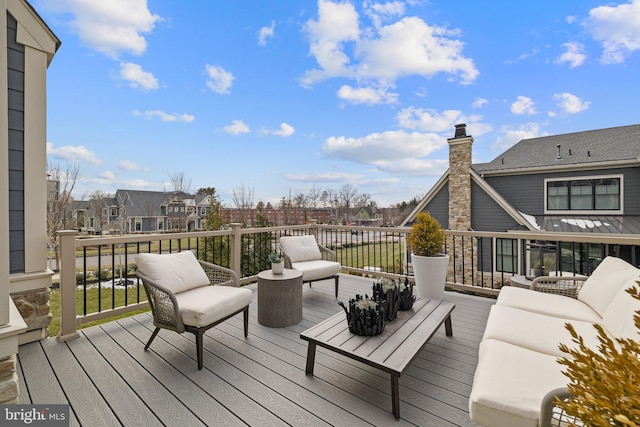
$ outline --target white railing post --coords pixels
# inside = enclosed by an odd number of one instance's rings
[[[230,223],[233,232],[231,242],[231,246],[230,251],[231,257],[230,264],[231,262],[230,268],[237,273],[239,278],[242,278],[241,269],[241,261],[242,241],[242,237],[241,233],[242,223]]]
[[[56,338],[60,342],[79,337],[77,330],[76,315],[76,268],[75,239],[77,232],[73,230],[63,230],[58,233],[60,241],[60,264],[59,268],[60,276],[60,332]]]
[[[310,219],[308,223],[311,233],[312,234],[315,236],[317,241],[319,241],[318,238],[318,220],[316,219]]]

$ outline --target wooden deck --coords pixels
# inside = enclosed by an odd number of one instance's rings
[[[81,337],[62,344],[53,339],[19,346],[20,403],[48,404],[70,403],[71,426],[140,426],[155,425],[178,426],[264,425],[405,426],[475,426],[468,416],[468,398],[477,361],[477,350],[485,325],[492,299],[446,292],[445,299],[457,305],[452,314],[453,337],[446,337],[442,326],[399,380],[401,419],[396,421],[391,411],[391,393],[388,374],[321,348],[317,349],[314,377],[305,376],[307,342],[300,339],[300,332],[342,310],[333,295],[333,281],[323,281],[303,288],[303,320],[296,325],[284,328],[268,328],[258,324],[256,284],[248,285],[255,292],[250,311],[249,338],[243,338],[241,314],[208,331],[205,340],[204,368],[198,372],[193,335],[161,331],[148,351],[142,350],[153,329],[151,315],[143,314],[81,330]],[[345,301],[357,293],[370,293],[372,280],[342,274],[340,281],[340,300]]]

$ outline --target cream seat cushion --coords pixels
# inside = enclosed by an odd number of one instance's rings
[[[560,357],[567,355],[559,350],[559,343],[564,343],[570,348],[577,348],[576,344],[572,342],[572,338],[569,332],[565,327],[566,323],[571,323],[579,335],[583,337],[586,345],[594,349],[598,348],[597,330],[593,327],[594,323],[576,320],[569,320],[556,317],[548,316],[511,307],[493,305],[483,338],[499,340],[537,352]]]
[[[627,284],[630,279],[640,279],[640,270],[620,258],[609,256],[604,259],[598,266],[584,283],[578,294],[578,299],[591,307],[601,316],[603,316],[607,308],[620,289]]]
[[[176,294],[182,292],[195,288],[209,285],[210,281],[194,254],[190,251],[177,252],[179,253],[163,254],[141,253],[136,256],[136,262],[138,270],[153,281],[158,284],[165,287]]]
[[[296,262],[292,262],[292,268],[303,273],[303,281],[313,281],[326,278],[337,275],[341,270],[341,264],[337,262],[322,260],[312,260],[314,261]]]
[[[551,390],[567,385],[568,379],[561,373],[563,366],[557,363],[557,357],[529,350],[503,341],[488,339],[480,344],[478,365],[475,374],[473,387],[469,401],[469,410],[472,420],[481,425],[519,427],[537,427],[542,399]]]
[[[569,319],[586,321],[594,323],[601,321],[601,316],[588,305],[576,299],[560,295],[534,291],[528,289],[510,286],[506,286],[501,289],[495,305],[498,306],[507,306],[551,316]]]
[[[626,290],[637,284],[633,278],[624,286],[620,289],[611,302],[604,314],[602,322],[605,329],[615,337],[640,341],[640,334],[637,328],[635,327],[634,316],[640,309],[640,301],[632,297]]]
[[[304,235],[302,236],[285,236],[280,238],[280,246],[289,257],[292,263],[316,260],[322,260],[322,255],[314,235]]]
[[[176,297],[182,318],[183,324],[198,327],[209,325],[249,305],[252,299],[252,292],[250,289],[225,286],[205,286],[176,294]]]

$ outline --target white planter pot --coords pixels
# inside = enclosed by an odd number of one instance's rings
[[[273,263],[271,264],[272,268],[272,272],[274,275],[278,275],[283,274],[284,267],[284,263],[282,262],[278,263]]]
[[[416,289],[416,293],[418,297],[440,300],[444,299],[444,291],[449,261],[449,256],[444,254],[433,257],[418,256],[412,253],[411,257],[415,279]]]

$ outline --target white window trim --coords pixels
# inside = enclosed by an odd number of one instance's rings
[[[615,174],[613,175],[591,175],[571,177],[553,178],[544,178],[544,211],[545,215],[620,215],[624,214],[624,174]],[[547,197],[548,182],[570,181],[574,180],[578,181],[583,180],[604,179],[608,179],[611,178],[620,178],[620,210],[548,210],[547,203],[548,198]]]

